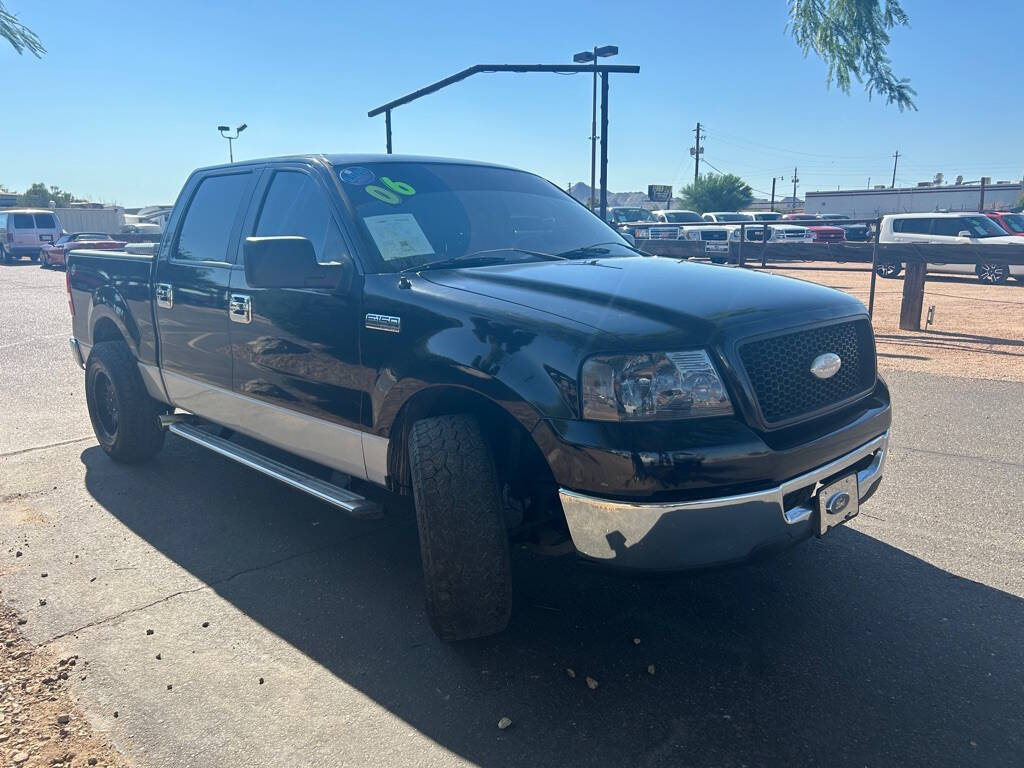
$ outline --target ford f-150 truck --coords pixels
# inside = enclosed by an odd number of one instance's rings
[[[114,461],[140,462],[159,452],[168,431],[360,516],[375,513],[373,484],[413,499],[419,531],[429,620],[442,639],[454,640],[501,632],[510,616],[510,540],[631,569],[672,570],[741,562],[826,532],[854,516],[882,479],[890,424],[889,392],[877,375],[873,331],[863,304],[843,292],[788,278],[643,255],[558,187],[530,173],[489,164],[402,156],[315,155],[247,162],[198,170],[186,181],[155,256],[109,251],[72,251],[67,272],[75,360],[84,368],[88,409],[98,442]]]

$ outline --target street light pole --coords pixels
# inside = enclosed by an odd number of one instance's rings
[[[591,159],[590,206],[592,212],[595,208],[596,164],[596,145],[598,137],[597,128],[597,94],[598,72],[598,59],[618,55],[618,48],[614,46],[594,46],[593,50],[581,52],[574,55],[573,61],[577,63],[593,63],[592,104]]]
[[[232,164],[233,162],[233,141],[237,139],[241,133],[247,128],[247,124],[243,123],[236,127],[234,136],[229,135],[230,127],[222,125],[217,128],[221,135],[228,140],[229,146],[229,159]]]

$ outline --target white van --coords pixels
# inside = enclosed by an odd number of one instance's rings
[[[34,261],[38,261],[42,247],[55,242],[62,235],[62,227],[54,212],[43,209],[7,209],[0,212],[0,262],[9,264],[23,256],[28,256]]]
[[[879,243],[988,244],[1004,244],[1008,247],[1023,247],[1024,239],[1007,234],[995,221],[980,213],[910,213],[886,215],[882,219],[879,235]],[[1012,274],[1017,280],[1024,279],[1024,266],[980,263],[967,264],[931,263],[927,264],[928,272],[976,275],[981,282],[992,284],[1004,283]],[[899,275],[903,267],[901,262],[880,262],[875,266],[879,276],[893,278]]]

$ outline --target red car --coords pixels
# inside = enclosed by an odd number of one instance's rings
[[[800,224],[812,232],[814,243],[834,243],[846,241],[845,229],[835,226],[813,223],[821,220],[813,214],[799,213],[791,213],[783,216],[784,220]]]
[[[1024,214],[1001,211],[986,211],[985,215],[997,223],[1010,235],[1024,237]]]
[[[40,259],[42,268],[66,265],[66,255],[68,251],[78,249],[118,250],[124,247],[125,243],[113,239],[111,235],[105,233],[81,232],[82,233],[65,234],[58,238],[56,242],[43,246]]]

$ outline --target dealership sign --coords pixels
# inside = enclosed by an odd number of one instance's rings
[[[668,185],[648,185],[648,199],[653,202],[669,202],[672,198],[672,186]]]

